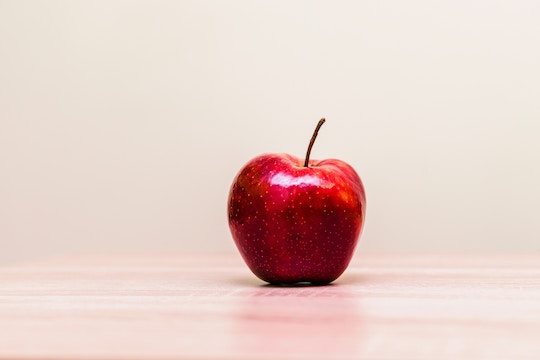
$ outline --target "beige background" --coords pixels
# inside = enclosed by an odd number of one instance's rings
[[[234,175],[247,160],[261,152],[287,152],[302,156],[314,126],[321,115],[328,118],[313,152],[313,158],[338,157],[353,165],[364,180],[368,197],[368,218],[359,251],[437,251],[536,252],[540,250],[540,140],[540,3],[536,1],[362,1],[348,2],[282,1],[177,1],[0,1],[0,263],[81,252],[133,251],[236,251],[228,232],[225,210],[227,192]]]

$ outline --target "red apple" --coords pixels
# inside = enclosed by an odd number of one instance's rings
[[[361,179],[353,168],[342,160],[330,159],[320,161],[308,159],[319,129],[325,121],[324,117],[319,122],[311,140],[304,160],[287,154],[263,154],[251,160],[240,170],[231,187],[228,200],[228,220],[233,239],[244,260],[253,273],[262,280],[275,284],[292,284],[305,282],[315,284],[325,284],[334,281],[345,271],[352,257],[364,223],[366,203],[365,192]]]

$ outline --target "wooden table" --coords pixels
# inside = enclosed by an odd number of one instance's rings
[[[237,255],[188,256],[172,254],[85,256],[0,268],[0,359],[272,359],[277,358],[298,359],[540,359],[540,256],[370,255],[359,253],[345,274],[332,285],[320,287],[277,287],[265,285],[251,274]]]

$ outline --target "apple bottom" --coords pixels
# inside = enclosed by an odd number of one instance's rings
[[[353,256],[360,230],[360,226],[340,226],[338,233],[334,233],[328,229],[316,229],[313,233],[321,235],[314,237],[306,237],[298,233],[290,232],[285,236],[278,229],[274,229],[272,238],[244,239],[245,232],[239,233],[233,231],[233,236],[236,240],[236,244],[243,259],[252,272],[260,279],[271,284],[286,285],[307,283],[315,285],[322,285],[330,283],[337,279],[347,268]]]

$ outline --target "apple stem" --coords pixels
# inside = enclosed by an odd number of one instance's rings
[[[316,138],[318,134],[318,132],[321,127],[325,122],[326,121],[325,118],[321,118],[318,123],[315,129],[309,144],[306,155],[304,165],[304,167],[308,167],[309,165],[309,159],[312,148]]]

